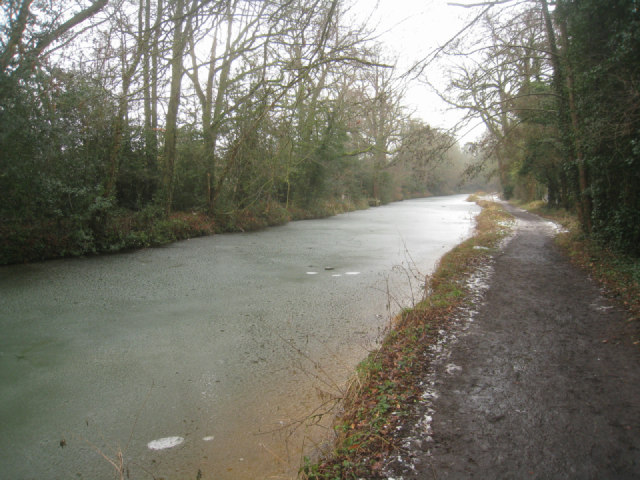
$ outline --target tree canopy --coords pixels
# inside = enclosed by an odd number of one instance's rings
[[[403,101],[403,82],[364,24],[353,23],[344,0],[80,0],[71,4],[33,0],[6,0],[0,7],[0,232],[1,263],[49,256],[109,250],[150,244],[149,229],[162,237],[177,220],[193,225],[195,217],[221,231],[238,229],[260,216],[268,223],[335,210],[335,206],[376,204],[455,188],[456,180],[439,166],[450,156],[460,160],[460,152],[447,154],[443,146],[455,144],[451,137],[408,115]]]
[[[482,9],[466,45],[462,39],[448,46],[445,53],[458,60],[452,70],[449,90],[440,94],[453,106],[467,110],[469,117],[480,118],[486,127],[487,134],[475,147],[481,168],[490,169],[493,164],[504,196],[530,200],[544,198],[551,205],[574,209],[578,214],[583,230],[613,247],[636,255],[640,254],[640,23],[640,7],[636,0],[558,0],[552,3],[545,0],[485,2],[463,5]]]

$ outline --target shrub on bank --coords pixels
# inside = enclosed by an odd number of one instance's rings
[[[96,228],[92,229],[74,224],[71,219],[46,222],[5,224],[0,227],[0,264],[22,263],[64,257],[113,252],[162,245],[175,241],[215,233],[215,224],[213,219],[201,213],[177,212],[165,218],[147,210],[139,212],[121,212],[109,216]]]
[[[254,231],[271,226],[281,225],[293,220],[321,218],[358,209],[368,208],[365,201],[354,202],[346,199],[317,202],[304,209],[293,206],[288,208],[277,202],[260,202],[229,212],[219,212],[212,216],[199,212],[175,212],[167,217],[158,206],[149,206],[137,212],[122,210],[106,212],[91,222],[71,218],[46,221],[0,223],[0,264],[22,263],[64,257],[113,252],[164,245],[179,240],[218,233]]]

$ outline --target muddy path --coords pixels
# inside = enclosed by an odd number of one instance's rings
[[[433,354],[426,377],[424,401],[420,407],[420,420],[405,437],[405,447],[387,473],[389,477],[429,479],[460,478],[617,479],[640,478],[640,359],[637,346],[631,345],[623,331],[628,315],[606,300],[594,282],[570,264],[553,243],[554,225],[532,214],[507,206],[517,218],[515,234],[509,242],[475,278],[480,287],[475,311],[458,320]]]

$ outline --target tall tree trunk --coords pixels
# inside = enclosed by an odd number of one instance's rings
[[[569,112],[570,116],[578,171],[579,190],[580,196],[578,200],[580,203],[580,209],[582,213],[582,227],[586,233],[590,233],[592,229],[592,200],[589,191],[589,185],[587,169],[583,151],[577,111],[575,101],[573,68],[568,61],[565,62],[566,70],[566,80]],[[566,21],[564,18],[559,21],[561,45],[565,54],[568,52],[568,41],[566,25]]]
[[[113,122],[113,133],[111,145],[109,153],[109,165],[103,195],[106,198],[111,197],[114,193],[115,186],[118,174],[120,153],[121,152],[123,135],[126,121],[125,118],[129,104],[128,99],[131,76],[124,74],[123,81],[122,92],[118,104],[118,110]]]
[[[138,26],[138,36],[135,49],[133,56],[128,66],[126,64],[126,52],[122,51],[122,90],[118,105],[118,110],[113,123],[113,135],[109,158],[109,165],[107,177],[105,185],[104,197],[109,197],[113,195],[118,175],[120,156],[124,131],[128,124],[129,90],[143,54],[147,49],[149,38],[149,30],[143,28],[142,13],[140,11]],[[142,0],[139,7],[143,9]]]
[[[157,156],[158,108],[158,78],[160,50],[159,46],[161,29],[161,20],[164,14],[163,7],[163,0],[158,0],[157,5],[156,22],[152,33],[153,37],[151,64],[151,128],[154,133],[154,149]]]
[[[496,157],[498,165],[500,184],[505,198],[510,198],[513,194],[513,183],[509,175],[509,169],[505,157],[504,150],[507,150],[503,141],[502,140],[496,151]],[[507,107],[508,103],[508,96],[503,87],[503,82],[500,82],[500,89],[499,93],[501,105],[500,110],[500,131],[501,139],[506,139],[510,132],[510,125]]]
[[[224,110],[231,66],[235,56],[232,47],[233,21],[235,2],[230,2],[228,6],[226,14],[227,26],[227,31],[224,56],[220,74],[218,81],[218,86],[215,99],[212,106],[212,114],[207,123],[204,123],[207,161],[207,175],[208,187],[207,191],[208,197],[207,201],[209,212],[213,212],[218,195],[215,191],[216,187],[216,151],[221,117]],[[213,88],[211,83],[207,88]],[[207,93],[211,95],[211,90]]]
[[[164,158],[162,184],[165,213],[169,216],[172,206],[173,185],[177,145],[177,120],[180,101],[181,82],[183,74],[183,56],[185,44],[185,34],[183,30],[184,20],[184,0],[176,0],[173,24],[174,34],[172,49],[170,94],[167,110],[164,141]]]
[[[573,94],[573,80],[570,66],[563,64],[559,51],[556,36],[548,6],[547,0],[540,0],[551,54],[551,61],[553,69],[553,86],[558,99],[558,122],[560,131],[564,141],[569,163],[577,165],[578,183],[574,187],[577,199],[576,207],[582,228],[588,233],[591,229],[591,202],[588,192],[588,182],[583,152],[581,146],[578,121]],[[560,21],[562,38],[566,43],[566,34],[562,34],[564,22]],[[566,66],[567,78],[565,79],[565,67]]]
[[[156,134],[153,129],[152,112],[152,101],[151,60],[152,44],[156,41],[151,31],[151,4],[150,0],[140,0],[140,8],[144,11],[144,15],[141,14],[141,22],[145,32],[149,32],[150,43],[143,53],[143,76],[144,116],[144,128],[145,154],[147,161],[147,166],[149,167],[154,156],[155,144],[154,138]]]
[[[144,52],[143,62],[144,116],[145,120],[144,125],[145,158],[146,162],[147,176],[145,183],[145,198],[150,200],[157,185],[155,177],[158,166],[158,119],[157,114],[158,90],[158,63],[161,20],[163,16],[163,10],[162,0],[157,0],[154,24],[151,24],[151,13],[152,7],[151,0],[139,0],[145,2],[144,28],[149,40]]]

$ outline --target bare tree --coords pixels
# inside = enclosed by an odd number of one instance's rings
[[[188,23],[185,19],[185,13],[189,5],[189,0],[186,0],[187,6],[184,0],[176,0],[172,14],[172,32],[173,36],[170,66],[171,66],[171,76],[168,107],[165,122],[164,146],[162,172],[162,192],[164,200],[165,213],[169,214],[172,207],[174,172],[176,153],[178,111],[181,99],[181,84],[184,71],[183,56],[187,41]],[[193,0],[195,5],[198,0]]]
[[[62,39],[76,27],[100,12],[107,4],[109,0],[97,0],[82,7],[63,22],[42,22],[38,17],[60,19],[64,18],[61,10],[62,4],[35,4],[34,0],[4,1],[2,15],[8,23],[0,30],[0,72],[4,75],[18,77],[32,69],[51,46]]]
[[[118,174],[119,159],[122,145],[123,135],[126,125],[126,119],[129,111],[130,91],[136,75],[140,73],[140,64],[144,57],[145,63],[143,82],[145,83],[145,99],[144,103],[145,123],[149,128],[153,123],[150,118],[151,112],[151,96],[147,94],[148,89],[147,84],[151,77],[148,68],[148,52],[152,49],[151,42],[152,37],[159,27],[161,20],[161,16],[157,15],[154,27],[149,25],[150,13],[147,9],[151,8],[149,0],[139,0],[137,30],[135,25],[131,24],[129,13],[121,5],[116,5],[111,17],[114,24],[116,35],[119,35],[120,45],[120,62],[121,74],[120,81],[121,89],[118,102],[118,111],[113,123],[113,132],[112,145],[109,155],[107,178],[105,184],[104,197],[112,196]],[[133,41],[133,46],[129,48],[128,41]]]
[[[206,24],[211,36],[208,58],[203,62],[198,59],[196,38],[192,35],[188,38],[191,67],[186,72],[191,80],[199,102],[204,140],[205,162],[207,166],[207,204],[210,211],[214,209],[218,142],[226,120],[243,104],[240,98],[230,103],[230,95],[256,68],[238,68],[238,63],[248,54],[259,49],[267,49],[268,35],[264,35],[259,26],[264,22],[269,2],[254,3],[235,0],[227,2],[225,8],[208,14],[211,24]],[[200,80],[200,74],[203,70],[206,79],[204,83]]]
[[[483,15],[481,24],[483,29],[481,35],[489,40],[489,44],[477,45],[468,50],[461,48],[449,49],[448,54],[461,60],[451,69],[451,80],[447,92],[439,92],[440,96],[452,106],[466,111],[469,118],[480,118],[490,134],[491,155],[497,162],[497,170],[502,188],[509,195],[513,187],[510,177],[510,165],[514,158],[518,140],[518,132],[526,102],[521,100],[532,96],[549,94],[531,91],[530,84],[548,79],[550,73],[546,48],[544,44],[544,32],[539,11],[535,5],[519,5],[509,17],[504,12],[492,13],[488,12]]]

